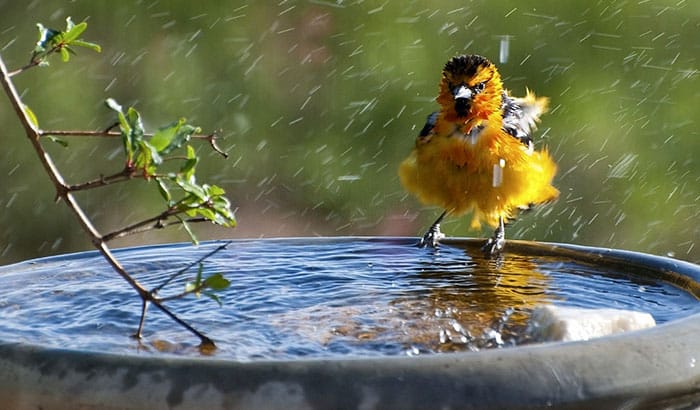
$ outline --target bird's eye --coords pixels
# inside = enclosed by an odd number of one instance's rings
[[[481,82],[473,86],[472,88],[475,93],[480,93],[485,87],[485,82]]]

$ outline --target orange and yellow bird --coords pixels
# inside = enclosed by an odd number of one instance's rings
[[[548,98],[534,96],[528,89],[524,98],[513,97],[504,87],[496,67],[487,59],[478,55],[463,55],[452,58],[444,66],[437,99],[440,110],[431,114],[417,138],[412,153],[400,164],[399,175],[403,186],[424,204],[440,206],[444,211],[421,239],[420,246],[436,246],[444,236],[440,231],[440,223],[447,214],[457,216],[473,211],[471,227],[478,230],[482,221],[496,228],[493,237],[489,238],[481,250],[490,255],[499,254],[505,243],[504,220],[514,218],[517,211],[556,199],[559,193],[551,184],[557,168],[546,149],[534,150],[532,134],[541,114],[547,110]]]

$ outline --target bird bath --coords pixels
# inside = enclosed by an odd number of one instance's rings
[[[510,241],[501,260],[484,259],[478,249],[482,241],[448,238],[438,250],[418,249],[413,238],[303,238],[234,241],[204,262],[204,272],[224,274],[233,284],[221,295],[223,308],[206,299],[188,298],[168,305],[218,343],[214,352],[201,352],[192,337],[155,310],[149,313],[143,341],[130,338],[138,321],[140,302],[95,251],[26,261],[0,268],[0,318],[0,401],[11,408],[282,408],[286,409],[327,408],[493,408],[687,405],[700,402],[700,303],[700,267],[686,262],[631,252],[568,245]],[[534,344],[523,335],[532,308],[549,304],[578,307],[631,309],[651,313],[658,325],[650,329],[577,342]],[[204,242],[197,248],[185,243],[116,250],[116,257],[143,283],[153,286],[162,278],[205,255],[223,242]]]

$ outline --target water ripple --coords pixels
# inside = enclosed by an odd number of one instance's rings
[[[221,307],[206,298],[175,300],[168,306],[218,342],[216,355],[241,360],[280,358],[419,354],[467,350],[515,345],[533,306],[550,303],[591,308],[620,308],[650,312],[660,324],[699,311],[697,299],[683,290],[667,284],[565,258],[508,254],[497,264],[464,247],[444,246],[437,251],[416,248],[412,239],[324,238],[312,239],[237,240],[204,262],[204,274],[221,273],[232,283],[220,296],[225,306]],[[25,262],[0,268],[0,281],[4,290],[0,298],[0,332],[4,341],[16,341],[87,350],[140,354],[162,351],[183,354],[196,354],[195,340],[154,308],[148,315],[144,341],[132,339],[140,315],[140,300],[95,251]],[[184,243],[117,250],[116,255],[126,268],[148,287],[156,286],[170,275],[216,248],[221,242],[206,242],[195,248]],[[196,274],[196,268],[161,293],[178,293]]]

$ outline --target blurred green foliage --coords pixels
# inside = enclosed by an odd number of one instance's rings
[[[395,169],[409,152],[427,114],[436,108],[434,98],[441,69],[449,57],[459,53],[479,53],[497,62],[507,87],[520,96],[526,87],[551,98],[552,111],[543,118],[536,143],[548,146],[561,167],[554,184],[563,192],[557,203],[523,216],[506,231],[508,237],[631,249],[699,262],[700,176],[697,106],[700,90],[700,3],[681,1],[628,2],[496,1],[443,1],[367,2],[333,1],[231,2],[89,2],[35,1],[28,3],[0,1],[0,51],[12,69],[28,63],[36,38],[36,23],[62,28],[67,15],[90,24],[90,40],[102,45],[102,54],[83,53],[66,68],[61,63],[19,75],[14,80],[45,129],[104,129],[112,120],[102,101],[109,96],[136,108],[155,123],[145,125],[148,131],[183,115],[206,132],[223,129],[221,145],[232,156],[227,160],[199,149],[205,160],[197,166],[202,176],[225,189],[237,208],[238,227],[233,230],[197,226],[200,238],[317,235],[418,235],[440,211],[423,207],[401,189]],[[91,248],[67,210],[52,203],[54,194],[5,98],[0,98],[3,149],[0,155],[0,263]],[[48,147],[71,183],[119,170],[120,141],[72,139],[67,149],[55,143]],[[104,196],[87,194],[79,198],[104,232],[149,214],[132,204],[162,200],[148,188],[129,186],[105,187]],[[124,240],[113,245],[182,240],[184,233],[170,231]],[[449,235],[485,235],[491,232],[471,232],[465,218],[448,220],[442,228]],[[506,60],[498,61],[504,39],[510,50]],[[104,201],[107,196],[124,199]]]

